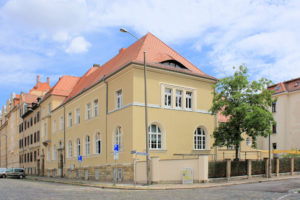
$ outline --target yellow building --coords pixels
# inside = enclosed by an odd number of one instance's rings
[[[296,78],[288,81],[283,82],[270,86],[269,89],[274,91],[273,96],[275,98],[277,98],[277,102],[274,102],[272,106],[272,112],[277,125],[273,125],[273,133],[271,136],[271,146],[272,150],[283,150],[287,151],[300,149],[299,137],[300,131],[300,122],[299,118],[300,114],[300,78]],[[258,145],[260,149],[268,150],[269,146],[268,138],[260,138]]]
[[[103,65],[95,65],[79,79],[72,91],[60,106],[51,111],[51,125],[49,126],[47,150],[46,168],[48,176],[57,176],[60,172],[69,177],[82,177],[106,181],[111,181],[113,177],[113,171],[117,172],[118,181],[133,181],[134,160],[135,156],[131,151],[145,152],[145,128],[143,50],[145,48],[147,61],[148,129],[149,139],[150,157],[158,157],[163,160],[170,159],[179,159],[182,155],[207,154],[211,153],[211,148],[213,141],[211,137],[216,123],[215,116],[208,113],[212,103],[213,93],[212,85],[216,83],[217,79],[206,74],[150,33],[127,48],[122,48],[116,56]],[[120,148],[119,159],[115,162],[113,151],[114,144],[118,144]],[[83,162],[78,162],[78,155],[83,155]],[[145,156],[138,156],[139,161],[145,160]]]

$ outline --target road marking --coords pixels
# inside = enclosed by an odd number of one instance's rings
[[[284,195],[278,198],[277,200],[281,200],[290,195],[292,194],[287,194],[285,195]]]

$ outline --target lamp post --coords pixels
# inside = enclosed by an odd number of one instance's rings
[[[147,182],[148,186],[150,183],[150,170],[149,153],[149,143],[148,126],[148,112],[147,95],[147,85],[146,64],[146,55],[145,46],[144,48],[144,53],[143,51],[144,59],[144,91],[145,109],[145,125],[146,143],[146,166]],[[137,40],[139,39],[134,35],[126,30],[125,28],[121,28],[120,31],[124,33],[128,33],[129,34]]]

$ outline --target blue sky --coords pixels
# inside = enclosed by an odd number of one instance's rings
[[[12,91],[18,94],[22,91],[27,92],[35,84],[36,76],[40,74],[42,82],[49,76],[52,87],[61,75],[81,76],[95,63],[102,65],[118,53],[119,48],[128,46],[134,42],[133,38],[126,34],[118,32],[120,28],[124,27],[140,37],[150,31],[205,72],[216,77],[221,78],[232,73],[232,66],[246,64],[252,79],[257,79],[264,77],[276,82],[292,79],[300,76],[300,1],[296,0],[209,0],[184,0],[180,1],[168,0],[76,0],[12,0],[0,1],[0,106],[4,105]]]

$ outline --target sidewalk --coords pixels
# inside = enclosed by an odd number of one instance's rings
[[[300,178],[300,175],[295,175],[293,176],[283,176],[268,178],[258,177],[254,177],[250,179],[235,180],[227,181],[210,182],[206,183],[184,184],[162,184],[144,185],[122,184],[118,184],[114,185],[111,183],[107,183],[96,181],[82,180],[63,178],[42,177],[32,176],[27,176],[28,180],[58,183],[76,185],[103,188],[110,189],[114,189],[137,190],[162,190],[183,189],[187,189],[206,188],[226,186],[242,184],[246,184],[264,182],[275,181],[289,179],[293,179]]]

